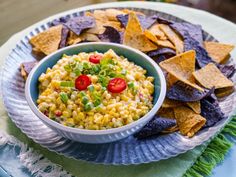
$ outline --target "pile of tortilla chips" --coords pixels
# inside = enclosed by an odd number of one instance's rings
[[[177,22],[166,20],[155,15],[151,16],[146,16],[145,14],[126,9],[107,9],[105,10],[95,10],[92,12],[87,12],[82,16],[70,18],[66,17],[55,20],[51,23],[52,27],[31,38],[30,43],[32,44],[34,53],[47,55],[63,47],[83,42],[95,42],[103,41],[123,44],[137,49],[145,53],[158,63],[166,74],[167,86],[167,93],[165,101],[155,117],[139,132],[134,136],[138,138],[142,138],[163,133],[169,133],[179,130],[181,134],[190,137],[194,136],[197,132],[203,128],[212,126],[225,117],[221,110],[217,98],[226,96],[230,94],[234,91],[234,85],[230,78],[235,72],[235,66],[225,64],[230,57],[230,53],[235,46],[216,42],[204,41],[203,34],[201,26],[185,22]],[[26,78],[27,73],[22,72]]]

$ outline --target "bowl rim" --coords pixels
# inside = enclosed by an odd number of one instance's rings
[[[58,50],[48,55],[41,60],[39,62],[31,71],[27,78],[25,86],[25,94],[26,100],[30,108],[36,116],[42,120],[42,121],[51,126],[66,132],[68,132],[86,135],[95,135],[114,134],[116,133],[125,131],[145,122],[149,118],[154,116],[157,111],[161,106],[165,98],[166,92],[166,80],[163,72],[156,62],[148,56],[142,52],[138,50],[128,46],[120,44],[115,43],[103,42],[87,42],[85,43],[84,43],[68,46]],[[160,93],[158,98],[156,102],[153,106],[151,110],[143,116],[137,120],[133,122],[126,125],[120,127],[103,130],[95,130],[83,129],[66,126],[57,122],[52,120],[46,116],[38,109],[33,100],[30,93],[30,84],[32,80],[34,74],[41,64],[45,62],[50,58],[58,53],[82,46],[91,46],[94,45],[100,45],[113,46],[121,48],[125,50],[128,50],[139,55],[152,65],[159,76],[160,82]]]

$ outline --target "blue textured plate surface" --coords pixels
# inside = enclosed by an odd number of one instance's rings
[[[31,61],[35,59],[31,53],[31,46],[28,41],[33,36],[49,27],[49,22],[36,28],[23,38],[17,44],[6,59],[3,69],[2,78],[2,91],[4,103],[10,117],[15,124],[30,138],[40,145],[58,153],[77,159],[85,160],[90,162],[107,164],[124,165],[146,163],[169,158],[185,152],[208,140],[213,136],[228,122],[229,118],[220,121],[213,127],[200,131],[197,135],[190,139],[179,134],[178,132],[141,141],[136,139],[131,136],[123,140],[108,144],[101,144],[93,145],[80,143],[71,141],[60,136],[41,122],[31,111],[27,104],[24,93],[24,81],[20,75],[19,68],[20,64],[24,61]],[[235,98],[235,93],[225,99],[220,101],[220,105],[223,111],[226,115],[230,115],[230,114],[234,108]],[[156,14],[162,17],[176,21],[184,21],[173,16],[163,13],[151,10],[133,8],[133,10],[140,11],[148,15],[152,15]],[[211,41],[215,39],[204,31],[204,39]],[[77,16],[83,13],[82,11],[76,11],[78,12],[66,15],[70,17]],[[235,81],[235,76],[233,80]]]

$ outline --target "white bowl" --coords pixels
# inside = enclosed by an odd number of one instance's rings
[[[54,53],[49,55],[40,61],[33,69],[30,73],[28,77],[26,82],[25,91],[26,99],[31,109],[37,117],[38,117],[48,126],[54,130],[59,134],[64,137],[72,140],[81,142],[86,143],[106,143],[116,141],[124,138],[128,136],[133,134],[138,131],[146,124],[151,120],[161,106],[164,100],[166,92],[166,83],[164,75],[162,71],[158,65],[149,57],[143,53],[133,48],[118,44],[111,43],[97,42],[92,42],[88,43],[84,43],[67,47],[59,50]],[[38,110],[36,101],[38,97],[38,79],[41,74],[46,71],[47,67],[52,67],[60,59],[63,54],[71,55],[73,54],[77,54],[80,52],[89,52],[98,51],[103,53],[112,48],[118,55],[122,55],[131,61],[147,70],[147,75],[154,76],[155,78],[155,84],[154,101],[154,105],[152,109],[145,115],[139,119],[127,125],[121,127],[104,130],[91,130],[68,127],[54,121],[50,119]]]

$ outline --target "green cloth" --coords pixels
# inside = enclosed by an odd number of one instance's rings
[[[0,105],[0,128],[10,134],[37,150],[47,158],[53,162],[63,166],[64,169],[76,176],[81,177],[129,177],[181,177],[192,165],[201,154],[207,145],[206,143],[186,153],[170,159],[148,164],[124,166],[97,165],[68,158],[49,151],[46,149],[41,147],[28,138],[11,122],[6,113],[3,105]],[[133,6],[161,11],[172,14],[190,21],[197,24],[202,24],[204,29],[209,32],[221,41],[228,43],[235,44],[235,42],[232,36],[236,36],[236,26],[229,22],[208,13],[184,7],[166,4],[146,2],[124,2],[119,4],[117,3],[109,4],[101,6],[102,5],[95,5],[91,7],[98,7],[96,8],[105,7],[114,7],[117,5],[125,7],[129,7]],[[30,31],[37,25],[44,23],[43,21],[40,23],[30,27],[14,36],[4,45],[0,49],[0,65],[10,50],[16,43],[21,38]],[[64,14],[60,14],[56,16],[61,16]],[[56,17],[50,17],[51,19]],[[1,100],[0,104],[2,104]]]

